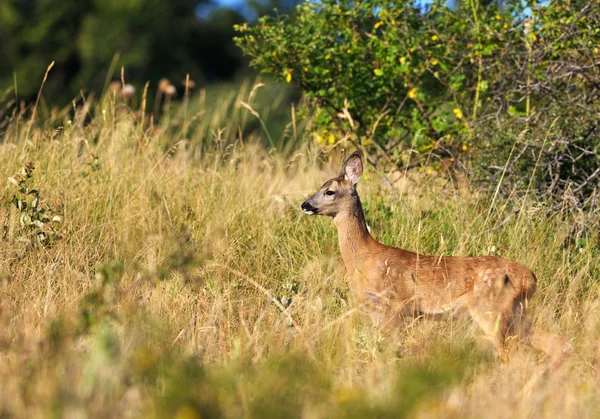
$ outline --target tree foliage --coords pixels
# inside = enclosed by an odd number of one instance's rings
[[[217,9],[201,20],[196,10],[208,0],[90,0],[68,1],[46,0],[5,0],[0,2],[0,92],[13,88],[16,81],[19,98],[27,101],[33,97],[39,88],[45,70],[52,61],[56,62],[46,83],[45,92],[53,96],[53,103],[71,99],[81,91],[99,91],[103,86],[112,62],[116,57],[115,76],[119,78],[119,69],[124,66],[126,79],[141,84],[148,80],[155,82],[166,76],[178,84],[189,74],[197,82],[207,79],[229,79],[244,66],[245,62],[231,40],[234,34],[232,26],[243,21],[242,14],[230,9]]]
[[[499,179],[506,163],[514,181],[558,198],[569,192],[579,205],[587,205],[598,185],[600,138],[596,131],[600,108],[597,103],[599,90],[600,4],[591,0],[576,8],[570,1],[555,1],[541,5],[512,1],[488,3],[468,0],[451,7],[444,1],[437,0],[427,6],[413,0],[392,5],[385,1],[347,2],[325,0],[300,4],[294,18],[283,15],[262,18],[255,26],[240,25],[236,42],[259,70],[300,86],[308,99],[308,107],[315,117],[317,139],[326,138],[334,131],[349,133],[357,144],[367,150],[373,163],[404,167],[431,162],[430,156],[448,160],[486,181]]]

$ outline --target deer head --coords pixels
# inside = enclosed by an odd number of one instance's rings
[[[341,213],[353,213],[359,202],[356,190],[356,185],[363,173],[363,166],[361,153],[357,151],[350,156],[343,165],[340,174],[336,177],[329,180],[320,187],[315,194],[302,203],[301,207],[304,212],[309,215],[326,215],[334,217]]]

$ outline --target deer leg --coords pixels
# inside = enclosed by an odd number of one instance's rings
[[[563,360],[571,354],[571,346],[564,337],[538,328],[534,328],[525,316],[526,310],[526,297],[523,295],[514,300],[510,325],[510,333],[518,337],[521,342],[547,354],[555,365],[559,365]]]
[[[507,299],[505,282],[504,278],[500,278],[497,282],[487,278],[474,287],[473,294],[469,306],[469,312],[475,323],[479,325],[486,335],[495,346],[498,352],[500,360],[505,364],[508,360],[508,352],[506,346],[506,339],[508,335],[511,310],[511,305],[506,303],[511,301]]]
[[[481,312],[475,308],[470,308],[469,311],[473,320],[477,323],[497,349],[500,360],[505,364],[508,360],[508,352],[506,348],[506,340],[508,329],[506,318],[501,313],[494,311]]]

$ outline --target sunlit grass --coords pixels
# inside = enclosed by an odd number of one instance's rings
[[[572,216],[548,213],[542,203],[527,202],[519,213],[521,202],[492,202],[485,195],[471,194],[449,183],[444,187],[423,177],[397,198],[371,170],[359,189],[373,235],[384,243],[426,253],[462,255],[491,254],[514,259],[531,267],[539,278],[539,287],[530,312],[540,326],[565,335],[574,342],[575,355],[559,369],[553,370],[543,355],[528,348],[513,348],[510,364],[503,366],[496,359],[492,348],[465,316],[441,321],[408,321],[401,330],[399,347],[373,329],[346,288],[335,229],[330,219],[303,216],[298,204],[339,169],[341,143],[328,158],[309,145],[289,147],[285,153],[267,151],[263,128],[246,131],[236,129],[249,115],[239,101],[252,105],[250,85],[224,105],[172,113],[168,125],[152,124],[114,99],[106,98],[93,115],[65,115],[62,132],[34,126],[27,139],[27,121],[13,124],[0,139],[0,331],[0,414],[21,417],[69,416],[250,417],[593,417],[600,414],[598,359],[600,331],[599,259],[597,225],[583,229]],[[39,208],[61,221],[54,221],[46,242],[36,240],[39,226],[23,226],[12,197],[31,198],[6,178],[15,177],[28,162],[35,167],[26,185],[39,191]],[[187,118],[192,118],[197,127],[184,128]]]

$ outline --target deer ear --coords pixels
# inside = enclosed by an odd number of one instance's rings
[[[356,184],[362,175],[363,171],[362,156],[360,152],[356,151],[347,159],[342,168],[341,174],[347,179],[354,185]]]

